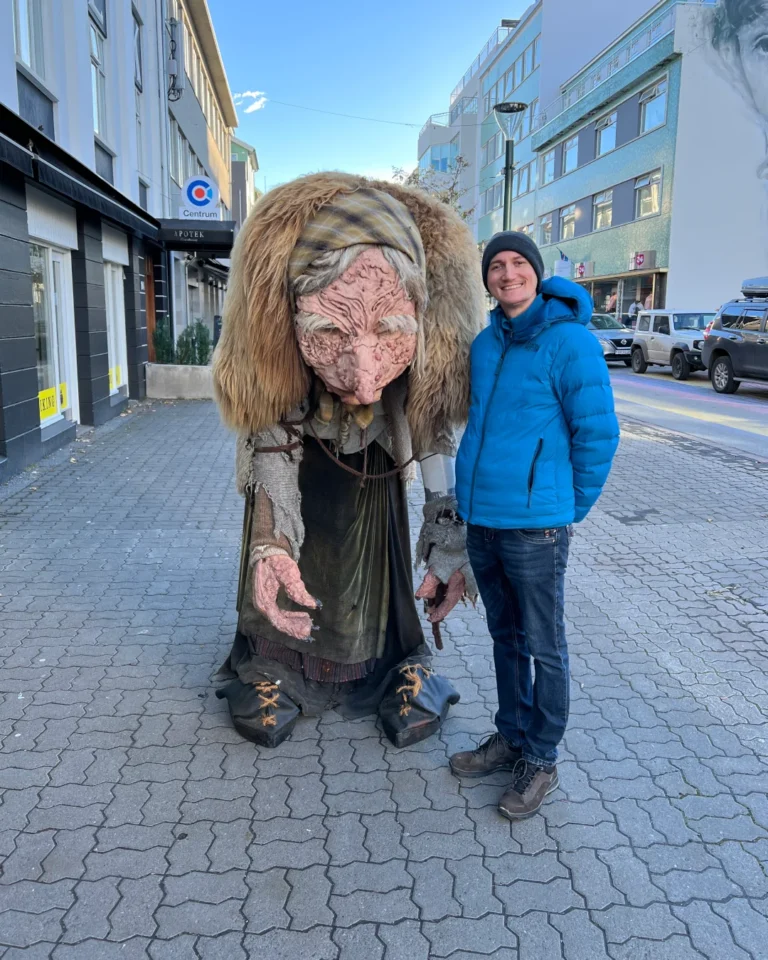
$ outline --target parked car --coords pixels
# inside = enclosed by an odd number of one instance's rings
[[[687,380],[692,370],[705,370],[701,352],[704,340],[704,332],[715,316],[715,312],[699,312],[687,310],[654,310],[640,312],[634,334],[631,357],[633,372],[643,374],[650,365],[671,366],[673,377],[678,380]]]
[[[723,306],[705,331],[702,359],[709,372],[711,383],[716,392],[730,394],[737,390],[742,379],[768,381],[768,278],[745,281],[742,289],[743,297],[729,302]]]
[[[601,344],[606,362],[622,361],[629,367],[631,362],[632,331],[611,315],[595,313],[588,326]]]

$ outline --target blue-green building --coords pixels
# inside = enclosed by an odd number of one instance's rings
[[[590,288],[597,309],[623,316],[635,300],[647,305],[711,309],[737,293],[743,278],[768,272],[764,224],[765,130],[768,124],[755,105],[768,99],[738,81],[750,71],[734,69],[734,47],[723,50],[728,8],[715,0],[644,0],[586,4],[577,0],[538,0],[478,69],[475,118],[479,132],[472,171],[478,175],[472,224],[481,245],[503,226],[504,135],[496,123],[493,104],[513,100],[528,103],[515,132],[515,172],[511,227],[529,233],[540,245],[548,272],[569,276]],[[460,131],[457,150],[463,151]]]

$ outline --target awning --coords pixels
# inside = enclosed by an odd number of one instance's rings
[[[33,175],[33,156],[31,152],[25,149],[3,134],[0,134],[0,162],[6,163],[30,177]]]
[[[197,221],[172,219],[161,219],[159,237],[161,243],[169,250],[194,252],[199,257],[222,255],[229,256],[234,242],[235,222],[204,220]]]

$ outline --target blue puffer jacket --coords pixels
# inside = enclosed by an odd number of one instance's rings
[[[509,321],[499,306],[490,314],[490,326],[478,335],[471,350],[471,402],[469,420],[456,461],[456,486],[460,515],[469,523],[497,529],[537,529],[562,526],[583,520],[597,500],[606,481],[619,440],[619,430],[607,368],[599,343],[586,327],[592,313],[592,299],[580,286],[561,277],[544,281],[541,292],[525,313]]]

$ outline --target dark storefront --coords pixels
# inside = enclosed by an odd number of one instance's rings
[[[99,425],[120,414],[130,398],[143,399],[148,348],[147,326],[167,311],[165,252],[160,242],[160,224],[38,131],[4,108],[0,108],[0,482],[74,438],[78,424]]]

